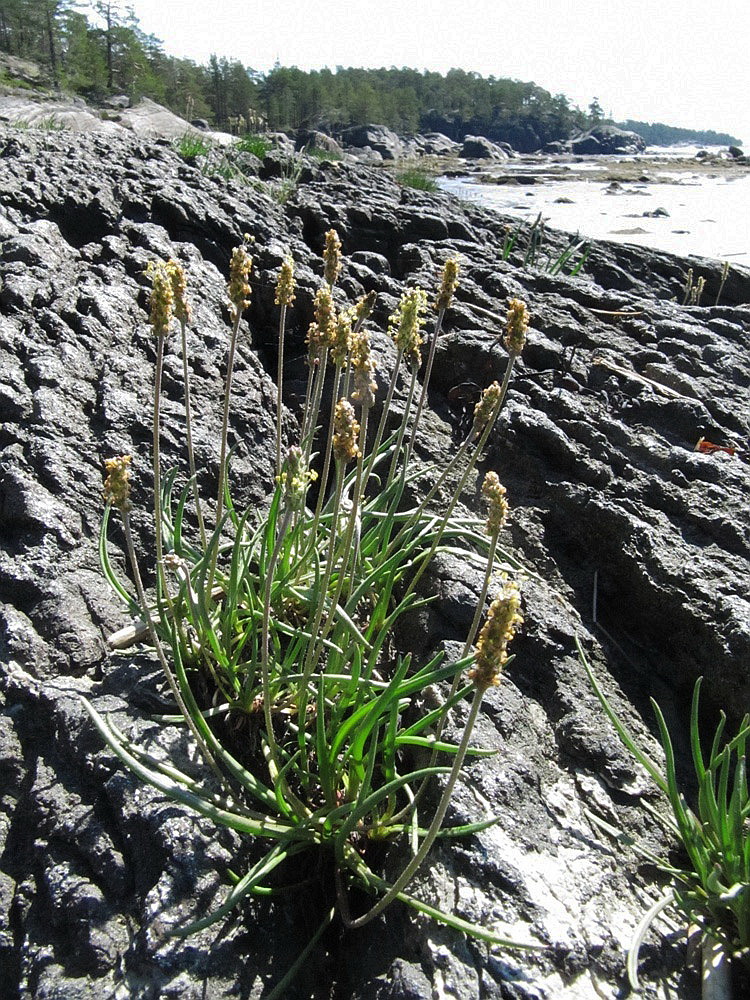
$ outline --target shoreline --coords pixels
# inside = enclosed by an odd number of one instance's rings
[[[710,154],[703,158],[647,154],[635,156],[577,157],[553,155],[531,155],[466,171],[450,168],[437,179],[441,190],[530,223],[539,215],[551,228],[580,233],[582,237],[670,252],[685,257],[707,257],[745,266],[750,265],[750,242],[744,207],[750,199],[750,164]]]

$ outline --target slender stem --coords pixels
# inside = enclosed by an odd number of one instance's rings
[[[226,470],[226,462],[229,415],[234,362],[238,332],[241,319],[241,314],[238,309],[231,331],[227,357],[227,368],[223,409],[220,452],[219,479],[217,498],[216,527],[220,524],[224,503],[224,490]]]
[[[304,466],[308,467],[316,432],[316,428],[321,402],[326,373],[328,354],[327,346],[323,351],[318,368],[315,374],[311,406],[306,414],[301,443],[304,454]]]
[[[220,526],[223,513],[228,429],[230,403],[234,361],[238,332],[241,319],[241,312],[237,310],[231,330],[227,356],[227,367],[220,444],[220,452],[218,486],[216,513],[216,528]],[[208,577],[208,591],[209,599],[212,591],[219,547],[218,542],[213,549]]]
[[[498,404],[491,419],[485,428],[471,456],[470,460],[445,512],[442,516],[438,530],[428,554],[423,558],[421,566],[411,581],[404,595],[403,599],[413,592],[419,580],[428,567],[442,539],[443,534],[473,468],[498,414],[500,405]]]
[[[371,451],[369,460],[363,476],[361,490],[363,495],[365,494],[370,476],[383,438],[393,396],[403,355],[403,349],[399,347],[395,364],[391,377],[390,382],[373,445]]]
[[[486,571],[481,592],[478,601],[474,617],[461,655],[462,659],[468,656],[477,633],[480,620],[484,611],[484,607],[490,584],[499,535],[499,528],[491,534]],[[450,697],[454,695],[458,689],[458,678],[454,683]]]
[[[292,508],[287,506],[277,536],[274,548],[266,572],[267,576],[264,597],[261,645],[261,670],[264,718],[270,767],[277,775],[282,788],[284,799],[293,807],[298,818],[307,818],[310,812],[290,788],[280,766],[279,749],[275,736],[273,726],[269,664],[269,631],[272,589],[274,580],[274,573],[293,514]]]
[[[482,589],[480,594],[472,623],[461,654],[461,660],[465,659],[469,654],[478,630],[490,584],[499,535],[499,529],[492,534]],[[446,701],[450,701],[456,694],[461,682],[462,672],[458,671],[454,678]],[[435,733],[435,743],[440,742],[447,719],[447,713],[440,717]],[[424,779],[414,797],[415,802],[422,796],[429,779]],[[428,767],[434,766],[438,751],[433,749]]]
[[[192,484],[192,489],[199,529],[202,549],[206,550],[206,534],[197,481],[197,475],[192,435],[192,421],[191,398],[187,348],[186,323],[184,318],[181,322],[181,330],[185,415],[186,436],[189,466]]]
[[[466,470],[453,494],[447,513],[443,518],[442,525],[428,557],[412,583],[411,590],[426,568],[433,556],[448,520],[471,472],[496,422],[505,399],[510,379],[517,355],[510,355],[497,402],[483,430],[477,439],[477,433],[473,429],[461,445],[456,455],[443,472],[419,506],[415,519],[421,515],[446,479],[466,453],[470,444],[477,441]],[[407,529],[405,525],[388,546],[388,554],[391,554],[400,543]]]
[[[155,545],[157,568],[157,605],[160,605],[162,597],[166,592],[166,579],[163,562],[162,514],[161,499],[160,460],[160,415],[161,387],[164,353],[165,335],[158,335],[154,398],[153,437],[154,508]]]
[[[313,361],[308,361],[308,372],[305,399],[302,415],[302,421],[300,435],[300,444],[305,437],[305,433],[312,397],[312,389],[315,375],[319,366],[319,359],[317,362]]]
[[[324,464],[319,483],[319,489],[315,512],[314,521],[311,532],[314,538],[317,532],[317,526],[324,501],[330,469],[334,431],[335,406],[338,400],[338,393],[342,370],[341,366],[336,365],[334,373],[334,382],[332,394],[332,403],[330,411],[328,432],[325,450]]]
[[[446,814],[452,793],[461,772],[471,736],[479,711],[484,693],[482,689],[476,688],[462,737],[456,753],[453,765],[431,823],[417,852],[385,894],[372,908],[359,918],[346,920],[346,914],[342,913],[342,919],[349,929],[356,929],[363,926],[382,912],[399,894],[404,889],[424,860],[439,832]]]
[[[417,368],[413,368],[402,421],[395,444],[386,484],[386,488],[391,485],[395,477],[399,462],[400,455],[417,381]],[[406,453],[402,466],[402,474],[405,475],[407,469],[409,453]]]
[[[147,600],[136,556],[128,510],[122,510],[123,522],[126,544],[131,565],[139,604],[145,619],[150,640],[155,649],[161,666],[168,682],[170,689],[203,757],[223,786],[225,786],[225,779],[203,738],[198,730],[186,705],[176,680],[167,660],[160,640],[158,636]]]
[[[480,436],[481,440],[477,448],[477,453],[481,450],[489,435],[496,421],[504,402],[517,355],[510,355],[504,375],[497,404],[484,430]],[[436,494],[442,485],[451,473],[454,467],[471,442],[476,439],[476,434],[473,430],[462,443],[456,456],[443,471],[438,479],[419,507],[420,513]]]
[[[284,346],[287,306],[284,302],[280,308],[278,361],[277,372],[277,403],[276,426],[276,475],[279,476],[281,472],[281,447],[282,425],[282,394],[284,359]]]
[[[319,661],[322,649],[322,641],[316,641],[327,605],[326,598],[334,566],[336,542],[338,530],[338,522],[344,478],[344,463],[336,461],[336,483],[331,515],[330,533],[323,577],[316,602],[315,618],[310,633],[311,637],[307,650],[301,678],[299,682],[298,713],[300,740],[300,745],[304,752],[304,721],[306,717],[308,698],[308,687],[311,674]],[[303,767],[308,770],[307,758],[303,751]],[[334,603],[331,607],[331,618],[335,607]],[[317,542],[317,531],[313,537]]]
[[[352,585],[353,572],[347,577],[347,568],[356,525],[359,514],[359,504],[363,466],[363,456],[366,439],[369,407],[364,404],[362,408],[359,443],[359,456],[355,479],[352,491],[351,505],[345,537],[341,551],[337,581],[330,602],[330,612],[318,636],[311,665],[307,674],[308,678],[319,662],[324,646],[324,642],[332,629],[335,618],[335,611],[347,581]],[[332,570],[336,554],[333,548],[329,547],[327,572]],[[334,509],[332,528],[335,527],[340,501],[340,493]],[[331,542],[335,542],[336,534],[332,529]],[[355,551],[354,557],[356,566],[357,553]],[[315,637],[317,629],[312,633]]]
[[[351,506],[345,539],[341,554],[341,562],[337,584],[332,604],[332,609],[336,608],[347,580],[350,584],[349,591],[351,591],[353,572],[347,578],[347,570],[355,529],[359,516],[359,509],[365,445],[366,446],[368,417],[370,406],[362,405],[361,420],[359,443],[359,455],[355,479],[353,486],[351,500]],[[327,624],[325,635],[330,631],[333,619],[333,614]],[[358,555],[355,551],[354,556],[355,566]]]
[[[413,449],[419,424],[426,400],[436,350],[437,342],[441,331],[445,313],[445,309],[441,308],[438,315],[430,344],[425,374],[416,414],[407,450],[406,464],[407,463]]]
[[[274,579],[274,572],[292,517],[293,511],[291,506],[287,505],[282,522],[277,534],[275,545],[266,570],[266,581],[264,595],[261,647],[261,668],[264,716],[270,753],[277,770],[280,770],[278,751],[278,745],[275,738],[271,709],[271,699],[269,665],[269,630],[272,590]]]

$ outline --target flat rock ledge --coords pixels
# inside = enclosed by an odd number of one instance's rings
[[[231,249],[249,232],[256,257],[253,303],[241,330],[232,430],[234,482],[246,503],[261,502],[272,484],[276,350],[273,284],[285,251],[297,260],[300,289],[292,318],[286,430],[291,435],[298,419],[304,336],[320,276],[323,233],[335,226],[347,256],[341,284],[349,295],[378,291],[373,327],[382,331],[405,285],[432,287],[449,252],[463,256],[461,284],[439,345],[426,430],[417,450],[424,461],[453,452],[467,426],[458,385],[485,385],[503,374],[502,322],[509,297],[525,297],[533,317],[528,343],[482,467],[496,469],[507,488],[513,515],[502,542],[526,567],[525,624],[508,677],[487,699],[474,738],[498,753],[471,766],[451,809],[453,822],[501,814],[494,828],[434,850],[413,891],[464,916],[548,946],[534,955],[491,948],[394,908],[359,934],[332,930],[287,996],[365,1000],[436,997],[553,1000],[625,996],[624,947],[658,886],[632,849],[615,846],[590,819],[596,815],[657,852],[666,848],[642,803],[659,801],[606,724],[575,651],[578,635],[619,712],[658,757],[648,697],[654,695],[677,730],[678,752],[684,760],[687,704],[695,677],[704,674],[707,708],[738,714],[750,701],[748,442],[750,429],[750,272],[732,267],[719,305],[681,306],[687,266],[706,280],[703,303],[717,300],[721,263],[596,243],[582,276],[566,279],[501,259],[505,219],[470,204],[413,191],[364,166],[307,161],[296,190],[282,207],[265,186],[206,176],[180,159],[170,145],[119,132],[79,134],[1,128],[0,133],[0,822],[0,972],[4,996],[17,1000],[258,998],[276,981],[313,931],[314,899],[257,902],[217,928],[184,940],[164,932],[207,911],[227,891],[227,867],[246,864],[257,850],[144,788],[104,748],[81,706],[79,695],[180,762],[192,751],[183,730],[150,721],[170,706],[148,651],[108,656],[103,639],[125,621],[97,566],[103,459],[131,451],[137,468],[136,523],[140,553],[148,564],[149,416],[155,347],[146,320],[148,261],[173,256],[184,264],[195,310],[189,334],[201,485],[215,483],[220,380],[226,339],[225,275]],[[413,629],[419,654],[462,640],[479,584],[457,559],[437,564],[428,585],[437,598]],[[698,978],[685,959],[684,936],[662,923],[642,948],[644,996],[697,997]],[[170,350],[165,373],[165,464],[182,466],[180,359]],[[480,509],[475,481],[461,498],[468,509]],[[392,356],[378,337],[379,380]],[[695,451],[700,438],[736,451]]]

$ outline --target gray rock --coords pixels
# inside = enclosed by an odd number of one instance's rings
[[[341,138],[345,146],[351,146],[359,148],[369,147],[380,154],[384,160],[397,160],[403,155],[403,144],[397,135],[384,125],[364,125],[349,128],[343,131]]]
[[[618,154],[631,154],[642,152],[646,147],[646,141],[636,133],[623,130],[611,125],[599,124],[586,132],[570,141],[570,149],[575,155]]]
[[[362,147],[348,147],[346,151],[347,155],[361,164],[368,166],[376,166],[384,163],[384,158],[382,154],[370,146]]]
[[[289,137],[286,133],[280,132],[268,132],[265,137],[269,139],[276,148],[286,156],[293,156],[296,150],[294,140]]]
[[[652,878],[629,849],[613,845],[589,821],[591,811],[657,851],[666,848],[640,799],[657,800],[598,709],[575,652],[580,635],[606,688],[629,725],[655,755],[648,696],[663,703],[684,763],[686,701],[696,675],[705,674],[706,709],[739,712],[749,701],[747,466],[741,455],[695,453],[698,437],[746,449],[749,427],[750,272],[732,266],[718,306],[679,306],[687,264],[707,280],[703,302],[716,301],[722,264],[595,243],[583,276],[573,279],[523,267],[522,240],[508,262],[497,262],[507,220],[475,205],[402,188],[386,173],[348,162],[309,164],[283,208],[263,188],[200,174],[170,148],[119,128],[109,134],[3,130],[0,145],[0,520],[0,960],[10,996],[44,998],[256,997],[273,983],[310,936],[326,891],[254,901],[221,928],[184,940],[164,933],[211,910],[228,892],[227,868],[245,870],[259,849],[145,788],[106,750],[79,703],[84,694],[129,733],[185,769],[195,765],[194,747],[182,728],[151,721],[172,706],[151,653],[108,656],[103,639],[125,623],[121,607],[102,580],[97,553],[103,458],[134,453],[136,544],[144,566],[151,570],[149,420],[155,346],[147,323],[147,263],[173,255],[184,264],[195,314],[188,332],[200,486],[213,492],[226,333],[225,276],[231,250],[247,232],[256,240],[252,305],[241,325],[231,429],[233,483],[242,504],[261,506],[272,484],[276,358],[274,280],[287,248],[297,261],[298,289],[291,320],[284,434],[294,435],[305,385],[304,336],[323,269],[319,254],[327,228],[336,227],[344,244],[343,289],[380,292],[371,327],[382,387],[395,353],[384,331],[403,288],[419,283],[431,289],[448,253],[461,253],[463,278],[441,337],[417,457],[428,463],[454,454],[472,417],[472,393],[505,373],[502,341],[508,298],[522,295],[532,311],[529,339],[482,465],[499,471],[513,510],[500,544],[525,566],[524,627],[503,684],[486,696],[474,742],[498,753],[472,763],[452,802],[448,821],[457,825],[498,813],[498,824],[467,839],[440,842],[410,890],[467,918],[550,944],[539,954],[488,948],[395,906],[360,934],[333,929],[287,994],[293,998],[477,996],[571,999],[592,995],[591,974],[612,994],[623,988],[623,944],[639,920]],[[424,657],[439,649],[458,655],[477,600],[478,574],[456,554],[438,560],[424,586],[435,600],[416,612],[400,637]],[[677,945],[653,935],[645,942],[644,995],[692,996],[698,987]],[[166,357],[163,462],[186,478],[180,358],[171,340]],[[464,509],[480,512],[479,481],[471,477],[460,500]],[[122,571],[121,540],[115,528],[110,548]],[[396,868],[406,851],[396,842],[386,860]],[[598,580],[597,628],[591,620],[594,575]],[[449,737],[457,737],[465,708],[458,706]],[[547,232],[553,253],[569,238]],[[415,491],[432,481],[426,466]]]
[[[309,149],[320,150],[342,156],[343,150],[337,141],[329,135],[323,132],[315,130],[301,130],[297,132],[296,142],[297,148],[304,150]]]
[[[461,145],[442,133],[434,132],[415,137],[415,138],[423,155],[445,156],[458,155]]]
[[[464,137],[463,144],[459,156],[466,159],[485,159],[502,160],[507,158],[508,154],[502,147],[481,136],[467,136]]]
[[[42,88],[49,86],[50,82],[48,75],[39,64],[19,57],[3,51],[0,55],[0,69],[11,82],[18,81],[29,86]]]
[[[121,110],[130,107],[131,103],[130,99],[127,95],[121,94],[123,95],[115,95],[106,99],[103,103],[105,107]]]

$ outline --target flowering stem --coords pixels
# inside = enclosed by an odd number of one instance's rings
[[[282,425],[282,393],[284,358],[284,348],[287,304],[283,303],[280,308],[279,329],[279,341],[277,375],[277,398],[276,431],[276,475],[279,476],[281,472],[281,447]]]
[[[354,571],[347,577],[347,569],[356,526],[359,519],[359,508],[363,470],[364,453],[367,437],[368,416],[370,408],[369,404],[363,403],[361,414],[361,422],[359,440],[359,453],[356,474],[351,497],[351,509],[344,544],[342,549],[340,570],[332,608],[336,607],[343,591],[345,583],[348,583],[350,591],[354,580]],[[332,618],[327,625],[326,636],[332,624]],[[355,566],[359,554],[356,550],[354,556]]]
[[[325,449],[324,464],[319,483],[319,489],[311,535],[316,538],[317,527],[325,496],[330,468],[334,430],[335,404],[331,405],[328,433]],[[338,393],[342,370],[342,366],[336,365],[334,372],[334,384],[331,399],[334,404],[338,398]]]
[[[233,369],[241,313],[240,309],[235,309],[235,318],[232,326],[228,348],[227,359],[227,366],[220,445],[220,456],[216,516],[216,528],[220,526],[223,513],[226,470],[227,440]],[[212,592],[219,546],[217,542],[213,549],[208,577],[208,584],[207,591],[209,598]]]
[[[239,326],[241,319],[241,314],[238,309],[231,331],[227,357],[227,368],[223,410],[220,452],[219,479],[217,498],[216,526],[218,527],[223,512],[227,446],[229,414],[234,362]]]
[[[440,543],[442,536],[479,455],[495,423],[502,405],[503,397],[502,393],[478,441],[463,475],[441,520],[436,536],[428,553],[423,559],[421,566],[411,581],[404,596],[408,596],[415,588],[419,580],[429,565]],[[392,545],[396,544],[397,538]]]
[[[409,415],[416,387],[417,377],[417,367],[412,368],[412,373],[406,400],[402,422],[400,426],[391,461],[386,487],[390,486],[394,479],[398,465],[402,446],[406,430]],[[410,453],[408,449],[403,458],[402,475],[406,474]]]
[[[344,479],[344,461],[336,461],[336,479],[333,504],[331,510],[331,520],[325,568],[317,599],[315,617],[310,633],[311,637],[308,647],[299,685],[298,714],[300,746],[303,752],[303,764],[305,771],[310,772],[305,749],[305,723],[308,699],[308,688],[310,677],[319,660],[323,646],[322,642],[316,642],[315,638],[319,632],[327,604],[326,598],[334,566],[336,541],[338,532],[338,522]],[[330,606],[329,619],[333,617],[335,602]]]
[[[315,373],[314,378],[311,404],[305,415],[305,419],[301,443],[304,455],[304,467],[309,467],[310,456],[315,436],[317,421],[320,409],[328,357],[328,347],[324,347],[319,365]]]
[[[385,430],[403,355],[403,349],[399,346],[394,368],[391,377],[387,393],[369,460],[363,478],[361,489],[363,496],[366,492],[367,486]]]
[[[491,533],[490,544],[487,562],[487,567],[484,577],[483,585],[477,605],[475,614],[461,655],[462,659],[468,656],[476,636],[483,611],[491,579],[500,530],[499,528]],[[454,682],[449,698],[454,695],[458,689],[458,677]]]
[[[446,479],[466,453],[473,440],[477,442],[467,467],[458,486],[454,492],[447,513],[444,517],[437,537],[428,555],[409,588],[413,588],[431,560],[442,536],[446,524],[473,468],[496,422],[505,399],[511,375],[517,355],[510,355],[497,401],[483,430],[477,439],[473,429],[462,443],[457,453],[438,479],[422,502],[415,517],[420,516]],[[404,526],[390,544],[388,551],[390,555],[397,548],[406,530]]]
[[[442,327],[445,312],[445,308],[440,308],[430,344],[425,374],[416,414],[407,450],[406,463],[407,464],[414,446],[418,427],[426,400],[438,340]]]
[[[181,318],[181,334],[185,407],[185,414],[186,436],[189,466],[192,484],[192,489],[199,529],[202,548],[206,550],[206,535],[197,481],[197,475],[192,435],[192,423],[191,398],[187,348],[186,324],[185,320]]]
[[[157,571],[157,605],[160,606],[162,597],[167,593],[166,580],[163,563],[162,513],[161,500],[160,461],[160,410],[161,390],[165,337],[164,333],[157,336],[157,353],[155,377],[153,431],[154,506],[155,540]]]

